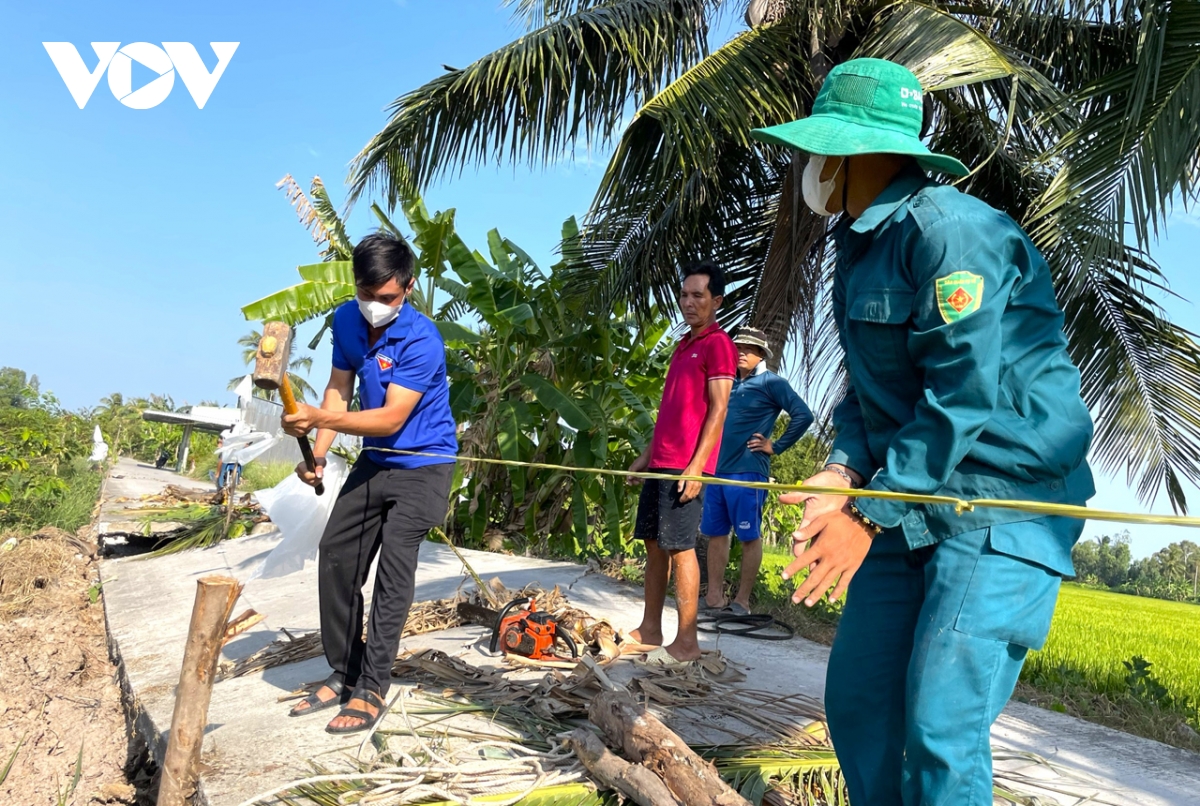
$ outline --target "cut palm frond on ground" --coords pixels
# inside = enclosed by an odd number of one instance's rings
[[[163,536],[156,544],[155,550],[141,557],[146,558],[162,556],[193,548],[203,548],[215,545],[225,539],[234,539],[248,533],[255,523],[266,520],[260,508],[244,499],[233,507],[232,513],[227,513],[225,506],[192,503],[174,507],[133,510],[128,511],[129,516],[141,516],[145,536],[151,536],[153,523],[175,523],[183,525],[181,529]]]
[[[241,805],[308,802],[331,806],[396,796],[396,804],[496,803],[511,806],[616,806],[615,793],[596,791],[562,741],[586,722],[589,703],[603,688],[593,670],[580,666],[571,675],[556,671],[540,676],[513,674],[496,667],[478,667],[437,650],[428,649],[398,658],[391,674],[401,682],[385,720],[369,741],[375,760],[313,765],[313,775]],[[627,686],[654,715],[680,734],[702,758],[713,763],[725,782],[755,806],[845,806],[848,802],[844,782],[828,736],[821,704],[810,698],[746,688],[730,681],[727,662],[715,653],[704,664],[678,669],[642,669]],[[1021,790],[1047,791],[1088,798],[1088,784],[1038,758],[996,749],[996,797],[1014,806],[1032,806],[1039,801]],[[425,604],[443,614],[454,612],[458,597]],[[315,632],[291,643],[320,648]],[[1089,802],[1109,804],[1093,796]]]

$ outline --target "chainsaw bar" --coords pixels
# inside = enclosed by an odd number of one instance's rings
[[[498,611],[470,603],[462,602],[457,605],[457,614],[462,622],[486,627],[494,630],[499,615]]]

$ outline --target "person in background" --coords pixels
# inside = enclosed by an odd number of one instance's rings
[[[690,476],[711,475],[715,472],[728,401],[737,369],[736,347],[715,319],[724,294],[724,273],[716,264],[706,261],[683,268],[679,307],[689,330],[673,351],[651,443],[630,467],[630,471]],[[640,492],[634,538],[644,541],[647,553],[644,614],[641,624],[627,635],[635,645],[651,649],[645,661],[652,664],[672,665],[700,658],[696,618],[699,593],[699,570],[695,550],[703,503],[703,485],[698,481],[647,479]],[[662,621],[668,578],[674,569],[679,624],[674,642],[664,647]]]
[[[302,480],[313,485],[323,474],[326,455],[338,432],[363,437],[363,450],[350,471],[334,505],[320,543],[318,567],[321,639],[332,674],[319,688],[290,711],[294,717],[341,705],[345,706],[326,728],[329,733],[351,733],[370,729],[381,714],[402,632],[414,595],[418,551],[431,530],[445,519],[457,450],[456,425],[450,407],[444,343],[435,325],[406,301],[415,284],[414,257],[406,241],[382,232],[365,237],[354,249],[352,263],[357,298],[341,305],[333,315],[332,370],[320,409],[300,404],[296,414],[283,416],[284,431],[296,437],[318,429],[313,450],[318,467],[311,473],[302,461],[295,470]],[[363,641],[364,587],[374,558],[379,557],[367,634]],[[349,411],[357,380],[361,411]],[[435,454],[431,456],[413,456],[379,451],[375,448]]]
[[[243,467],[238,463],[231,461],[222,461],[216,483],[218,490],[224,490],[227,484],[234,486],[239,483]],[[226,440],[231,437],[250,433],[252,430],[250,426],[242,422],[238,422],[221,432],[218,439],[217,449],[220,450],[224,445]]]
[[[765,360],[773,356],[763,331],[742,326],[733,340],[738,352],[738,376],[732,387],[722,437],[716,472],[718,479],[767,482],[770,472],[770,457],[784,452],[796,443],[813,423],[811,410],[785,379],[767,369]],[[715,484],[706,488],[700,530],[707,547],[708,589],[702,611],[724,610],[733,615],[744,616],[750,613],[750,596],[762,562],[761,528],[765,490]],[[731,530],[740,541],[742,554],[738,589],[732,601],[726,602],[724,592],[724,573],[729,560]],[[791,419],[778,441],[771,441],[777,418],[785,410]]]
[[[969,169],[953,156],[931,152],[922,140],[929,99],[915,76],[901,65],[877,59],[854,59],[831,69],[807,118],[753,133],[757,139],[809,153],[802,184],[804,201],[819,216],[843,215],[831,230],[837,251],[831,302],[848,375],[847,392],[832,416],[836,435],[826,469],[804,483],[871,491],[1083,505],[1095,492],[1087,457],[1094,426],[1080,392],[1080,373],[1071,360],[1049,266],[1019,224],[986,203],[927,176],[926,170],[964,177]],[[1085,521],[990,507],[960,513],[951,505],[920,505],[896,499],[795,493],[779,500],[806,506],[785,578],[808,571],[792,599],[811,606],[832,587],[831,599],[847,596],[828,661],[825,697],[829,729],[852,803],[862,806],[984,806],[993,803],[990,729],[1012,693],[1027,653],[1046,641],[1062,576],[1073,574],[1071,552]]]

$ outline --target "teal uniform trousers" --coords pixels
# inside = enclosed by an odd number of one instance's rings
[[[1025,538],[1034,543],[1082,531],[1083,521],[1048,519],[996,525],[963,533],[926,548],[911,550],[897,529],[878,535],[866,560],[853,579],[830,656],[825,697],[830,730],[853,805],[884,806],[989,806],[992,802],[992,763],[989,740],[990,729],[1011,695],[1028,650],[1042,647],[1048,632],[1061,578],[1057,573],[1033,561],[995,550],[992,537]]]
[[[833,232],[837,248],[832,304],[849,380],[847,394],[832,416],[837,433],[829,460],[857,470],[871,490],[1082,505],[1095,491],[1086,456],[1094,430],[1070,356],[1048,266],[1019,225],[979,200],[931,180],[914,167],[901,173],[857,220],[843,220]],[[830,658],[826,694],[830,732],[854,806],[991,806],[990,728],[1011,695],[1028,650],[1041,648],[1048,632],[1061,577],[1072,573],[1071,548],[1080,536],[1084,522],[998,509],[957,510],[868,497],[857,504],[867,517],[884,528],[851,583]]]

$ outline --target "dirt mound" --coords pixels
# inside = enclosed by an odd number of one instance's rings
[[[0,680],[5,681],[0,693],[0,772],[11,762],[11,767],[0,783],[0,803],[35,806],[150,803],[130,782],[125,772],[139,767],[138,749],[130,746],[115,668],[108,656],[98,576],[93,560],[94,546],[74,535],[47,529],[0,550]]]

